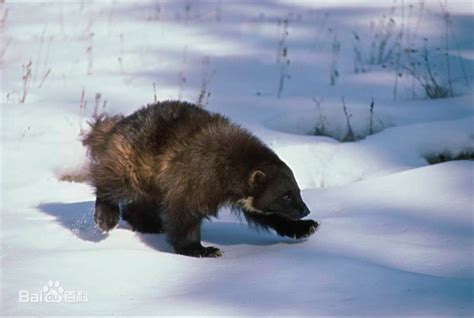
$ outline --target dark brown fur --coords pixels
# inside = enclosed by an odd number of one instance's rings
[[[95,221],[101,229],[107,231],[116,226],[120,217],[119,203],[123,204],[122,215],[134,229],[145,232],[165,232],[177,253],[194,256],[220,256],[222,252],[212,247],[203,247],[200,242],[200,225],[203,218],[214,216],[222,205],[229,204],[241,210],[252,223],[275,229],[280,234],[298,238],[310,235],[316,230],[317,222],[297,219],[309,213],[302,200],[291,170],[280,160],[276,154],[250,133],[217,114],[212,114],[194,105],[185,102],[168,101],[146,106],[129,116],[103,116],[91,123],[91,129],[82,142],[88,147],[91,160],[89,178],[97,190]],[[275,199],[283,193],[291,193],[292,200]]]

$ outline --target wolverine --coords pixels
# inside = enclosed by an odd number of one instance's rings
[[[90,159],[88,179],[95,188],[96,197],[94,219],[98,227],[104,231],[109,231],[116,227],[121,217],[136,231],[151,233],[166,233],[167,238],[176,253],[196,257],[219,257],[223,253],[213,246],[206,247],[201,244],[200,226],[204,218],[216,216],[220,207],[229,206],[243,214],[249,223],[265,229],[273,229],[278,235],[299,239],[312,235],[318,227],[318,222],[311,220],[301,220],[311,212],[302,199],[298,185],[290,168],[268,147],[254,135],[220,115],[211,113],[191,103],[179,101],[163,101],[145,106],[129,116],[105,115],[97,116],[90,124],[90,129],[83,138],[83,143],[87,148]]]

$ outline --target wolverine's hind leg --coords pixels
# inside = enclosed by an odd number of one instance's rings
[[[111,201],[107,199],[102,196],[100,191],[98,189],[97,196],[95,206],[94,220],[98,227],[102,230],[107,232],[111,230],[116,227],[119,221],[120,216],[120,212],[118,204]]]
[[[151,202],[139,201],[134,202],[130,202],[122,206],[122,217],[131,227],[133,231],[137,231],[143,233],[163,233],[163,228],[162,223],[160,219],[160,209],[159,204]]]

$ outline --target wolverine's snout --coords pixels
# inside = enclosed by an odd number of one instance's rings
[[[303,209],[300,210],[300,218],[303,218],[309,215],[311,212],[308,207],[304,204],[303,203],[304,207],[303,205]]]

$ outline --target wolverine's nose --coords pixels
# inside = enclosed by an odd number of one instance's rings
[[[310,214],[311,212],[305,204],[303,207],[304,208],[300,210],[300,217],[303,218]]]

